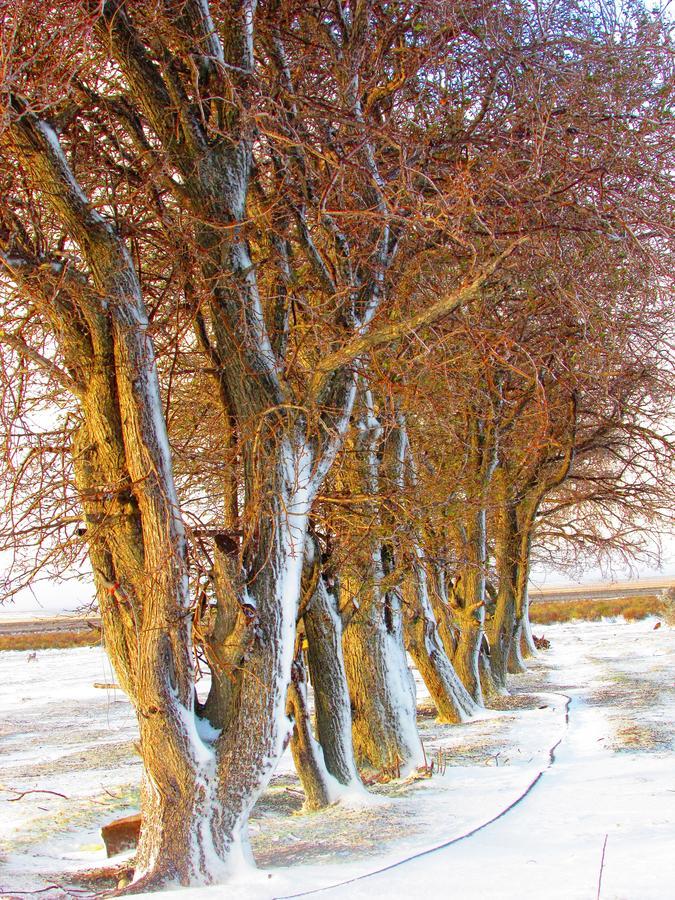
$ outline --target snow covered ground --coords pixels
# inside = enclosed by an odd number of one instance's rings
[[[322,814],[301,814],[302,797],[287,754],[251,822],[252,843],[259,867],[227,887],[227,898],[277,898],[317,891],[329,898],[458,898],[464,900],[597,897],[604,848],[600,895],[605,900],[643,900],[675,897],[675,630],[650,619],[639,623],[607,622],[547,626],[546,633],[553,646],[535,661],[527,674],[511,678],[512,697],[500,700],[500,707],[462,726],[438,726],[428,711],[428,697],[420,690],[420,727],[426,752],[436,771],[434,777],[373,787],[381,802],[367,807],[335,807]],[[135,808],[140,764],[132,746],[137,732],[129,704],[119,691],[93,688],[93,684],[114,681],[104,656],[98,648],[40,651],[30,663],[26,652],[0,653],[0,896],[23,896],[22,891],[42,890],[41,897],[83,896],[78,874],[107,864],[99,833],[99,826]],[[180,900],[207,900],[224,896],[223,887],[181,891]]]

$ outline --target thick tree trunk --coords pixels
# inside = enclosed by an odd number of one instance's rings
[[[317,738],[322,749],[326,766],[331,775],[342,785],[350,787],[361,787],[361,782],[355,764],[352,737],[351,705],[342,649],[342,625],[335,591],[328,586],[325,575],[321,572],[313,595],[303,616],[308,646],[308,664],[314,696]]]
[[[72,300],[78,305],[77,326],[88,333],[91,353],[77,371],[86,370],[86,383],[80,395],[83,423],[73,447],[76,478],[82,501],[105,634],[104,639],[119,682],[128,693],[138,717],[144,768],[143,827],[138,848],[136,878],[139,885],[209,880],[222,871],[223,856],[213,842],[214,755],[197,733],[194,707],[194,670],[191,652],[186,542],[174,480],[152,341],[137,274],[128,251],[112,226],[91,205],[73,175],[54,129],[25,108],[15,124],[20,151],[46,198],[80,247],[98,294],[82,292]]]
[[[456,673],[477,705],[483,706],[483,698],[480,674],[479,658],[484,638],[485,604],[486,526],[486,514],[484,509],[480,509],[475,514],[466,531],[466,541],[467,563],[456,595],[457,603],[454,607],[453,611],[459,625],[460,631],[457,648],[452,661]]]
[[[414,596],[404,615],[404,631],[407,649],[422,677],[436,707],[439,722],[454,723],[465,721],[476,712],[476,705],[452,666],[440,639],[429,595],[427,574],[424,565],[421,548],[417,547],[418,560],[414,565]]]
[[[412,577],[407,581],[413,585],[408,594],[403,619],[405,645],[428,689],[438,711],[438,722],[453,723],[464,721],[476,711],[476,706],[455,672],[440,638],[429,589],[426,555],[419,534],[414,522],[404,526],[397,539],[397,552],[404,560],[412,554]],[[417,473],[409,441],[405,417],[399,410],[396,415],[397,427],[391,431],[385,450],[393,482],[403,494],[407,486],[415,491],[417,484]]]
[[[475,604],[464,610],[458,615],[460,622],[460,635],[456,652],[453,661],[454,668],[461,681],[477,705],[483,706],[483,696],[480,676],[479,657],[483,636],[483,629],[479,606]]]
[[[528,593],[529,571],[529,562],[531,539],[531,529],[527,524],[521,528],[520,542],[517,563],[515,609],[516,607],[516,618],[514,638],[512,642],[509,663],[509,672],[515,674],[526,671],[525,656],[536,656],[536,650],[531,634],[529,619],[529,602]]]
[[[459,629],[451,605],[448,590],[448,580],[443,566],[436,565],[434,569],[434,578],[435,590],[429,594],[437,625],[437,631],[446,654],[450,661],[454,658],[459,640]]]
[[[401,600],[397,589],[383,589],[383,582],[393,566],[392,552],[383,544],[381,536],[381,516],[379,510],[374,522],[375,532],[371,539],[370,567],[367,573],[369,586],[368,596],[351,620],[343,635],[343,649],[352,710],[352,730],[354,751],[357,764],[393,774],[406,774],[424,763],[424,755],[416,724],[416,703],[414,682],[407,663],[402,632]],[[359,453],[363,469],[364,484],[374,501],[379,495],[381,462],[379,452],[383,428],[374,413],[373,398],[367,389],[364,393],[364,414],[359,423]]]
[[[304,807],[307,811],[314,811],[324,808],[339,799],[341,787],[327,770],[322,749],[315,739],[312,733],[307,691],[306,676],[303,663],[301,646],[298,646],[292,667],[291,680],[288,691],[287,712],[293,721],[293,732],[291,740],[291,753],[306,796]]]
[[[525,672],[527,667],[521,651],[522,643],[522,622],[517,622],[511,647],[508,662],[508,672],[511,674],[519,674]]]
[[[270,474],[269,503],[261,520],[251,554],[245,561],[246,571],[253,573],[247,581],[242,601],[250,612],[250,640],[246,653],[246,664],[242,672],[237,701],[229,719],[229,724],[216,741],[220,833],[217,841],[230,864],[249,857],[247,831],[248,816],[257,799],[266,786],[291,735],[292,726],[286,714],[287,695],[293,662],[302,568],[308,521],[311,454],[300,438],[294,445],[285,437],[281,442],[275,473]]]
[[[507,585],[500,586],[493,620],[488,622],[488,638],[490,642],[490,677],[497,693],[506,693],[506,678],[515,630],[515,604],[511,587]]]
[[[492,680],[496,689],[502,692],[506,690],[506,680],[513,641],[516,629],[516,608],[518,536],[516,513],[512,505],[507,503],[502,504],[501,514],[498,518],[496,542],[496,562],[499,582],[494,614],[487,622],[487,631],[491,649],[490,658],[490,671]]]
[[[401,631],[399,610],[392,610],[392,616],[385,614],[385,602],[375,587],[371,597],[358,611],[345,630],[343,642],[346,669],[352,708],[352,731],[355,756],[359,766],[386,772],[391,775],[406,775],[425,762],[416,724],[416,701],[413,680],[406,660]]]
[[[522,655],[525,659],[534,657],[538,653],[532,633],[529,611],[529,592],[526,584],[523,592],[522,605],[521,638],[521,651]]]

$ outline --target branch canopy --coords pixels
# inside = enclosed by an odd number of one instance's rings
[[[522,236],[513,242],[487,265],[481,269],[478,275],[466,284],[442,298],[426,309],[399,322],[391,322],[372,331],[354,338],[338,350],[325,356],[318,364],[312,383],[313,390],[317,396],[327,376],[338,369],[351,363],[365,353],[385,344],[395,341],[425,325],[430,325],[453,312],[469,300],[473,299],[486,281],[517,248],[530,239],[526,236]]]

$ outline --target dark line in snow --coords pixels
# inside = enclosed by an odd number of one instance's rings
[[[508,814],[528,796],[545,774],[554,764],[556,760],[556,751],[564,739],[569,726],[571,697],[561,692],[547,692],[548,694],[565,698],[565,730],[563,734],[549,750],[549,764],[541,770],[520,795],[506,807],[490,819],[465,833],[452,839],[370,872],[330,885],[288,895],[280,895],[274,900],[288,900],[320,893],[357,882],[392,870],[412,861],[442,850],[473,836]]]

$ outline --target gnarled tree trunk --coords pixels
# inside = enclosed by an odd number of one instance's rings
[[[435,618],[429,601],[425,574],[416,567],[413,576],[415,580],[415,597],[410,603],[404,615],[404,631],[407,649],[423,679],[437,710],[438,721],[444,723],[456,723],[465,721],[475,713],[477,708],[472,698],[462,683],[447,655],[439,636]]]
[[[322,749],[314,737],[312,732],[307,691],[306,675],[302,658],[301,644],[299,641],[291,672],[291,680],[288,691],[287,712],[293,723],[293,731],[291,739],[291,753],[305,793],[304,808],[308,811],[316,811],[329,805],[339,798],[340,786],[327,770]]]
[[[352,737],[351,704],[342,648],[342,623],[334,584],[329,584],[327,574],[321,571],[313,595],[303,616],[308,645],[308,662],[314,697],[317,737],[322,749],[326,766],[331,775],[341,784],[348,787],[360,787],[361,783],[355,764]]]
[[[352,729],[354,750],[357,764],[402,775],[423,764],[424,756],[416,724],[416,703],[414,683],[406,658],[402,630],[401,601],[398,589],[384,587],[385,578],[393,568],[393,554],[382,540],[377,526],[371,540],[370,568],[367,574],[369,588],[366,600],[361,604],[344,632],[343,648],[352,709]],[[382,428],[376,416],[370,391],[364,391],[365,414],[360,422],[359,452],[362,460],[365,484],[371,497],[377,498],[380,484],[380,459],[379,450]],[[380,513],[375,516],[376,526],[380,524]]]
[[[479,705],[483,706],[483,697],[480,674],[479,660],[484,638],[485,602],[486,526],[485,509],[480,509],[474,515],[466,531],[465,549],[467,554],[467,564],[464,569],[463,575],[455,589],[455,600],[452,605],[459,627],[459,637],[456,650],[452,660],[455,671],[474,701]]]
[[[495,546],[498,587],[494,613],[488,620],[487,631],[491,649],[490,658],[490,671],[493,682],[497,690],[502,692],[506,690],[506,679],[516,628],[516,594],[517,586],[519,538],[516,511],[512,503],[502,496],[501,501],[500,512],[497,518]]]
[[[358,764],[391,774],[404,775],[423,764],[424,757],[416,725],[416,702],[412,677],[406,661],[401,631],[399,600],[392,598],[392,591],[386,599],[374,588],[371,595],[354,616],[345,630],[343,641],[346,669],[352,708],[352,732],[355,756]]]

